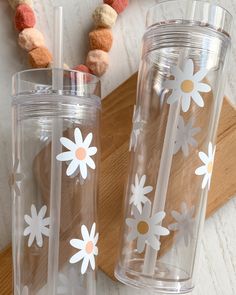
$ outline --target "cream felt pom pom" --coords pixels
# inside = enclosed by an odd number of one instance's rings
[[[18,41],[19,44],[24,50],[29,51],[38,47],[42,47],[45,46],[45,42],[43,34],[38,30],[34,28],[26,28],[19,34]]]
[[[116,11],[110,6],[106,4],[102,4],[96,8],[93,14],[93,19],[97,27],[102,27],[111,28],[115,23],[118,15]]]

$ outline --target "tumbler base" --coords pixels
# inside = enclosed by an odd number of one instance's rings
[[[143,264],[143,260],[135,260],[135,266],[136,271],[127,268],[125,269],[118,265],[115,270],[115,276],[118,280],[126,285],[138,288],[144,288],[149,291],[152,292],[168,294],[184,294],[188,293],[192,291],[194,287],[192,283],[192,279],[182,270],[167,264],[157,263],[154,275],[153,276],[149,276],[137,271],[137,270],[142,268]],[[176,276],[176,280],[172,279]]]

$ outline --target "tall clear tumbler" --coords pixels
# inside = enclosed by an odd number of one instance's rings
[[[207,196],[210,187],[214,158],[216,149],[215,142],[218,122],[222,105],[230,40],[231,15],[221,7],[212,5],[204,1],[175,0],[161,2],[149,11],[147,20],[148,28],[143,39],[143,50],[139,74],[137,99],[133,119],[133,127],[130,143],[130,153],[129,174],[126,188],[121,248],[115,274],[118,279],[127,284],[160,292],[180,294],[189,292],[194,288],[200,238],[206,210]]]
[[[58,69],[41,69],[21,72],[16,74],[13,79],[13,102],[12,106],[13,122],[13,194],[13,249],[14,271],[14,295],[55,295],[60,294],[73,295],[77,294],[92,295],[96,294],[96,258],[98,254],[98,230],[96,220],[96,200],[98,177],[99,150],[100,92],[100,81],[94,76],[83,73]],[[55,76],[60,78],[60,86],[56,91],[52,83]]]

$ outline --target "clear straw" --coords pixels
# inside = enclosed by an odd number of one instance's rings
[[[160,163],[160,166],[157,179],[153,205],[152,212],[152,216],[158,212],[166,210],[165,209],[166,200],[172,162],[173,156],[174,147],[174,143],[176,138],[176,133],[179,115],[180,113],[180,100],[175,103],[170,105],[165,136],[164,141]],[[155,250],[148,245],[147,245],[144,259],[143,274],[153,276],[155,272],[158,251]],[[190,0],[186,8],[186,12],[185,19],[191,19],[194,17],[195,7],[195,1]],[[184,60],[188,58],[188,49],[183,49],[181,53],[180,53],[178,65],[181,67],[183,66]],[[160,237],[157,238],[160,239]]]
[[[59,256],[60,234],[60,222],[61,200],[61,175],[62,167],[61,162],[56,160],[56,156],[61,153],[60,137],[62,136],[63,128],[60,118],[55,117],[53,120],[51,151],[51,172],[50,195],[50,215],[51,219],[49,244],[48,265],[48,294],[53,295],[57,295],[57,283],[59,264]],[[63,70],[62,72],[63,64],[63,7],[54,7],[54,13],[53,56],[54,56],[52,74],[52,87],[55,94],[58,95],[63,88]]]

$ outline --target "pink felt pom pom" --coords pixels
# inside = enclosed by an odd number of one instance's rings
[[[78,65],[74,67],[73,66],[73,70],[74,70],[86,73],[91,73],[90,69],[85,65],[81,64]]]
[[[128,0],[104,0],[104,3],[109,5],[119,14],[121,13],[127,8],[128,4]]]
[[[91,70],[93,74],[99,77],[103,75],[106,71],[108,67],[109,63],[109,56],[107,52],[100,50],[92,50],[90,51],[89,52],[86,61],[86,63],[87,67]]]
[[[31,7],[25,4],[22,4],[18,6],[15,13],[15,28],[19,31],[21,31],[25,29],[26,28],[32,28],[35,26],[36,20],[34,12]]]

